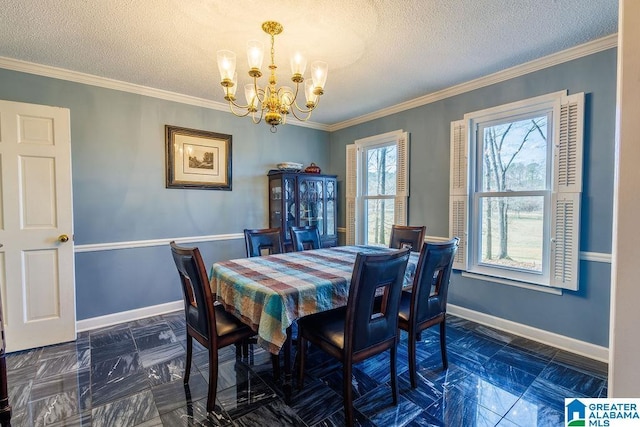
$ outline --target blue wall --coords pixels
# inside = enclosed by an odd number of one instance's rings
[[[616,49],[612,49],[329,134],[325,132],[294,126],[285,126],[272,135],[265,124],[257,126],[223,112],[103,88],[0,69],[0,99],[65,107],[71,109],[71,123],[75,245],[239,233],[245,228],[267,226],[266,172],[280,161],[316,162],[327,172],[344,177],[345,146],[357,139],[399,129],[410,132],[410,224],[426,224],[428,235],[448,237],[449,123],[469,112],[560,90],[587,93],[584,163],[584,190],[582,199],[581,252],[611,253],[616,72]],[[608,346],[610,277],[610,264],[582,260],[580,290],[559,296],[453,275],[450,303],[602,346]],[[76,291],[78,320],[179,300],[181,296],[168,248],[162,246],[76,253]],[[233,192],[165,189],[164,124],[225,133],[233,135]],[[199,244],[207,265],[219,260],[245,256],[241,239]],[[340,197],[344,198],[342,180],[339,184]],[[344,226],[344,211],[340,211],[341,222]]]
[[[237,118],[228,113],[119,91],[0,69],[0,99],[70,108],[71,121],[74,233],[76,245],[241,233],[244,228],[256,228],[267,226],[267,171],[283,160],[328,165],[328,133],[287,124],[272,135],[267,124],[253,125],[248,118]],[[76,253],[76,291],[78,320],[174,301],[182,298],[169,248],[161,246]],[[165,145],[164,128],[166,124],[232,135],[232,191],[165,189]],[[245,256],[242,239],[217,242],[198,243],[207,266],[218,260]]]
[[[428,236],[448,237],[449,145],[450,121],[461,119],[466,113],[557,91],[568,90],[570,94],[585,91],[586,99],[584,162],[584,180],[581,221],[581,251],[611,254],[614,159],[614,132],[616,85],[616,49],[605,51],[379,119],[333,132],[330,136],[331,162],[327,171],[338,175],[343,179],[345,171],[345,146],[358,139],[403,128],[411,134],[409,224],[426,225]],[[458,272],[453,277],[449,300],[452,304],[599,345],[608,347],[610,283],[610,263],[583,261],[580,266],[580,286],[577,292],[566,291],[560,296],[475,279],[463,278]],[[340,216],[344,225],[344,210]]]

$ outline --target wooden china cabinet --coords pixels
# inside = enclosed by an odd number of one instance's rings
[[[291,239],[289,231],[290,226],[303,226],[316,225],[319,230],[323,247],[337,246],[337,180],[335,175],[327,175],[306,173],[288,172],[273,170],[268,173],[269,191],[269,226],[273,228],[278,227],[283,230],[284,245],[287,250],[291,250]]]

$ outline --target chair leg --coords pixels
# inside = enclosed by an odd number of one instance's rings
[[[186,350],[186,364],[185,368],[184,379],[183,380],[186,385],[189,381],[192,358],[192,354],[193,340],[192,336],[187,333]]]
[[[393,404],[396,405],[398,404],[397,391],[398,388],[397,383],[397,368],[396,364],[397,360],[397,346],[392,346],[390,349],[390,370],[391,384],[393,400]],[[411,373],[415,374],[415,370]]]
[[[446,335],[445,320],[443,320],[440,324],[440,343],[442,360],[443,364],[443,368],[444,370],[448,369],[448,364],[446,346]]]
[[[215,403],[217,390],[218,366],[218,354],[217,349],[209,348],[209,382],[207,402],[207,412],[213,412],[215,407]]]
[[[298,389],[301,390],[304,384],[304,374],[306,354],[306,342],[304,338],[299,335],[298,336],[297,354],[299,358],[298,361],[299,362],[298,367]]]
[[[343,395],[345,415],[346,425],[349,426],[354,426],[354,417],[352,399],[352,365],[350,360],[343,360]]]
[[[416,340],[417,334],[409,333],[408,336],[408,355],[409,369],[411,388],[417,388],[416,372],[417,368],[416,363]]]
[[[280,362],[279,355],[273,354],[271,354],[272,367],[273,371],[274,379],[276,381],[278,381],[280,377]]]
[[[241,359],[242,357],[242,349],[241,344],[242,343],[238,342],[236,344],[235,342],[236,355],[236,359]]]

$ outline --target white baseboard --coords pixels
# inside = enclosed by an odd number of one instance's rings
[[[609,359],[607,348],[571,338],[486,314],[448,303],[447,310],[450,314],[488,326],[536,341],[607,363]],[[78,332],[101,328],[180,310],[184,309],[183,300],[168,303],[86,319],[76,322],[76,328]]]
[[[165,314],[175,311],[184,309],[184,302],[180,300],[173,302],[126,311],[82,320],[76,322],[76,330],[79,332],[101,328],[132,321],[148,317]]]
[[[453,315],[507,332],[545,344],[587,357],[593,359],[608,363],[609,359],[609,352],[608,348],[596,345],[547,331],[475,311],[463,307],[447,304],[447,312]]]

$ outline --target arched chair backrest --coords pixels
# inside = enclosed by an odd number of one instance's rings
[[[271,228],[267,229],[245,229],[244,232],[247,257],[255,257],[259,256],[284,253],[283,248],[281,232],[280,228]]]
[[[391,231],[389,248],[398,249],[407,247],[413,251],[420,251],[424,241],[426,230],[426,226],[409,226],[393,225]]]
[[[289,228],[292,241],[293,251],[300,251],[312,249],[320,249],[321,247],[320,235],[317,226],[307,226],[299,227],[293,226]]]
[[[181,281],[185,306],[185,316],[187,324],[206,340],[213,341],[217,337],[215,311],[213,305],[214,297],[210,288],[206,271],[199,249],[195,248],[180,247],[173,242],[170,243],[172,253]]]

